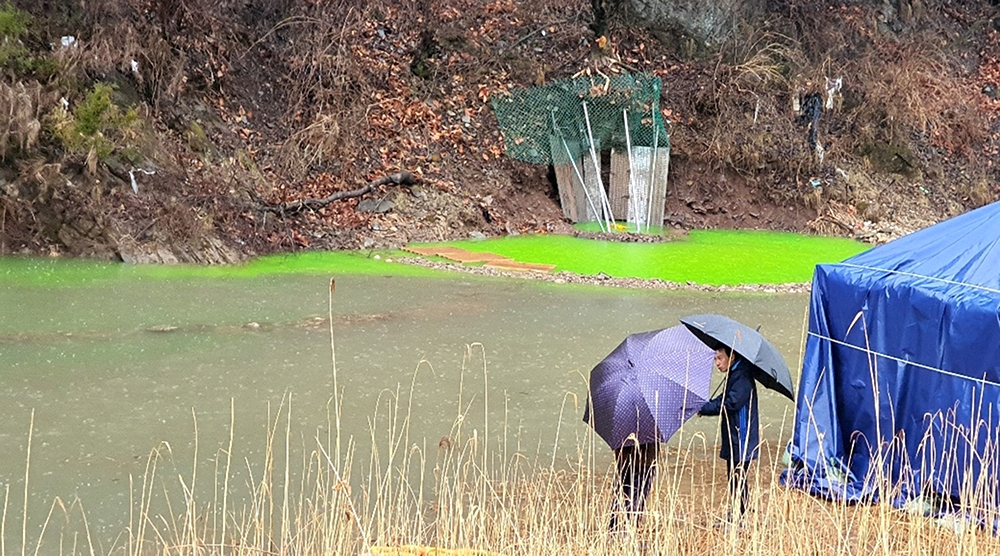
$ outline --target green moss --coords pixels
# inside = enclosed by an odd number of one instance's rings
[[[912,151],[905,145],[894,143],[877,142],[863,145],[858,149],[858,154],[864,157],[872,164],[873,168],[881,172],[893,173],[912,178],[919,176],[920,172],[916,165]]]
[[[192,121],[187,131],[186,137],[189,148],[199,153],[206,154],[211,151],[211,143],[202,125],[196,121]]]
[[[30,52],[21,41],[21,37],[26,33],[30,18],[29,14],[15,8],[8,2],[0,10],[0,65],[13,70],[18,74],[24,73],[25,68],[31,63],[32,57]]]
[[[256,164],[248,153],[243,149],[237,149],[236,154],[236,159],[240,166],[244,169],[255,173],[259,173],[259,170]]]
[[[53,58],[49,56],[33,56],[28,59],[22,68],[21,75],[33,75],[38,81],[46,82],[57,76],[61,70],[59,63]]]
[[[58,74],[60,68],[58,62],[50,55],[35,55],[24,45],[21,39],[26,35],[33,20],[30,14],[13,7],[9,2],[0,7],[0,66],[12,70],[16,76],[31,76],[42,82],[48,81]]]
[[[119,155],[122,161],[124,161],[134,166],[141,164],[145,158],[140,150],[137,148],[129,146],[120,149]]]

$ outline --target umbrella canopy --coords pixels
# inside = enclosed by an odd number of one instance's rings
[[[590,398],[584,418],[613,449],[620,448],[629,436],[634,435],[639,443],[666,442],[686,420],[695,414],[708,399],[714,353],[682,325],[670,328],[630,335],[592,370],[590,380]]]
[[[685,326],[710,348],[714,350],[723,345],[729,347],[754,366],[755,377],[763,386],[776,391],[794,401],[794,389],[789,370],[783,358],[775,347],[762,336],[758,331],[728,317],[712,314],[692,316],[680,319]]]

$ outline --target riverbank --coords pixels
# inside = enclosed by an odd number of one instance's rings
[[[692,282],[680,283],[654,278],[650,279],[621,277],[613,277],[603,273],[595,275],[586,275],[563,271],[551,273],[535,271],[508,271],[486,266],[471,266],[459,263],[443,262],[417,257],[401,257],[390,260],[401,263],[436,270],[465,273],[483,276],[533,280],[557,284],[574,284],[637,289],[687,290],[709,292],[754,293],[805,293],[810,291],[811,287],[809,283],[714,285],[699,284]]]
[[[151,11],[148,1],[66,3],[16,0],[0,11],[10,24],[0,34],[9,47],[6,124],[8,138],[0,171],[0,254],[51,254],[133,262],[240,263],[262,255],[322,249],[393,249],[412,244],[570,229],[560,203],[555,168],[510,158],[507,147],[525,141],[516,130],[502,128],[492,103],[529,87],[552,86],[576,77],[593,80],[592,99],[608,94],[612,74],[654,75],[662,86],[658,107],[669,137],[670,159],[662,225],[679,229],[766,229],[841,235],[877,244],[998,199],[1000,134],[998,8],[991,3],[859,2],[837,7],[817,2],[755,6],[744,17],[714,18],[714,3],[699,5],[707,21],[741,21],[710,44],[695,39],[703,25],[669,31],[600,2],[561,0],[363,2],[177,3]],[[591,157],[608,171],[611,144]]]
[[[410,276],[464,273],[506,279],[526,279],[556,284],[572,284],[641,289],[761,293],[806,293],[816,265],[841,261],[866,250],[869,245],[843,238],[779,232],[721,230],[700,230],[678,235],[648,234],[648,241],[634,243],[626,233],[597,239],[566,234],[524,234],[512,237],[411,245],[402,250],[322,251],[272,255],[233,265],[182,265],[126,264],[58,257],[4,257],[0,280],[25,284],[99,280],[127,274],[137,277],[214,278],[283,274],[324,275],[332,277],[363,274]]]

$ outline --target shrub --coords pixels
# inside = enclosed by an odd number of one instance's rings
[[[32,20],[30,15],[14,7],[9,2],[0,7],[0,66],[12,70],[16,76],[34,76],[43,81],[48,80],[58,72],[58,66],[51,56],[36,56],[24,45],[21,39],[26,35]]]
[[[7,3],[0,10],[0,65],[17,71],[27,64],[31,57],[30,53],[21,41],[22,36],[27,32],[27,27],[30,20],[30,16]]]
[[[88,166],[91,172],[95,171],[97,162],[104,160],[116,150],[127,148],[130,141],[135,138],[138,126],[138,117],[134,109],[124,110],[114,103],[112,97],[115,87],[106,83],[97,83],[80,103],[70,113],[65,106],[58,106],[50,117],[50,125],[54,136],[58,138],[67,151],[74,154],[86,154]]]
[[[6,42],[9,40],[19,40],[26,32],[31,19],[29,14],[17,9],[8,2],[0,9],[0,37]]]

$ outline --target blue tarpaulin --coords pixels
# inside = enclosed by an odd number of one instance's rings
[[[813,276],[807,336],[792,441],[789,447],[791,466],[783,475],[783,481],[821,496],[846,501],[887,501],[898,503],[924,494],[994,507],[1000,504],[1000,476],[997,459],[1000,448],[1000,203],[994,203],[882,245],[839,263],[818,265]]]

